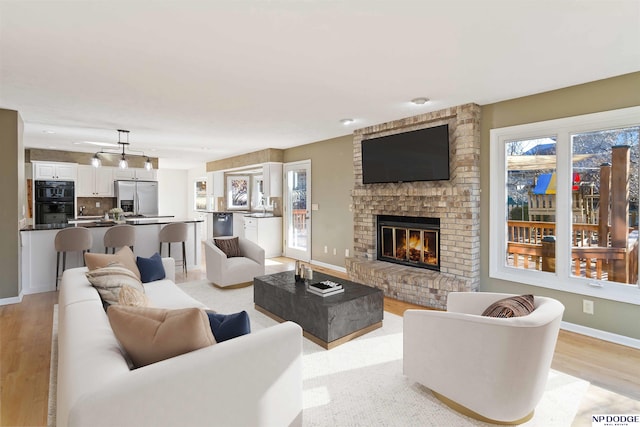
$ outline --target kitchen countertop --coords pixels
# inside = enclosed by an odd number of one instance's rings
[[[248,214],[252,212],[247,211],[204,211],[202,212],[211,213],[233,213]]]
[[[277,216],[270,212],[264,213],[260,212],[240,211],[206,211],[206,213],[219,214],[241,214],[245,216],[245,217],[260,218],[265,218],[280,217],[282,216]]]
[[[42,224],[38,225],[32,225],[24,227],[19,231],[27,231],[50,230],[61,229],[73,227],[84,227],[88,228],[109,227],[116,225],[123,224],[123,222],[116,222],[112,220],[107,221],[99,220],[86,222],[83,220],[79,223]],[[171,217],[154,217],[152,218],[139,218],[127,219],[124,223],[136,226],[141,225],[166,224],[178,222],[185,223],[193,223],[202,222],[205,220],[196,218],[178,219]]]

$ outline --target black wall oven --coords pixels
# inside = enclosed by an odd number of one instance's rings
[[[67,223],[69,219],[73,219],[75,215],[75,186],[73,181],[35,181],[35,224],[50,224]]]

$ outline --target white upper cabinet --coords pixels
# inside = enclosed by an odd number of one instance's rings
[[[96,168],[92,166],[82,165],[78,166],[76,193],[78,197],[114,197],[114,183],[113,173],[115,168],[111,167],[102,167]]]
[[[32,162],[34,175],[34,180],[49,180],[72,181],[76,181],[77,169],[77,164],[73,163],[40,162]]]
[[[77,179],[75,188],[75,192],[77,197],[91,197],[95,196],[94,185],[95,180],[94,177],[94,166],[79,165],[77,171]]]
[[[282,163],[265,163],[263,166],[263,193],[266,198],[273,197],[282,197],[282,179],[283,167]]]
[[[117,167],[113,172],[113,176],[114,180],[135,180],[135,169],[133,168],[128,168],[124,169]]]
[[[95,168],[95,188],[96,196],[111,197],[115,195],[114,185],[113,172],[115,168],[111,167],[102,167],[98,168]]]
[[[157,180],[157,170],[155,169],[147,170],[143,168],[141,169],[135,169],[136,178],[134,179],[143,180]]]
[[[124,169],[117,167],[119,168],[114,168],[113,177],[114,180],[148,180],[153,181],[157,180],[157,170],[153,169],[151,170],[147,170],[143,168],[130,168]]]

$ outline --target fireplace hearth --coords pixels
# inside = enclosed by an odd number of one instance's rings
[[[404,265],[440,271],[440,219],[438,218],[379,215],[377,219],[377,259]]]

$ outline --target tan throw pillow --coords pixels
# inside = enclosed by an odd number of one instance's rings
[[[214,239],[215,245],[227,255],[227,258],[238,257],[242,256],[240,252],[239,241],[237,237],[222,239]]]
[[[122,305],[143,307],[147,307],[151,305],[149,300],[144,292],[142,292],[138,289],[128,285],[126,285],[121,287],[118,297],[118,304]]]
[[[136,257],[128,246],[123,247],[114,254],[102,254],[86,252],[84,256],[85,263],[89,270],[94,270],[98,268],[106,267],[115,263],[117,263],[127,268],[135,274],[138,279],[140,279],[141,275],[136,263]]]
[[[144,289],[138,277],[127,268],[119,264],[114,264],[107,267],[99,268],[85,273],[88,280],[97,290],[103,301],[109,304],[118,304],[120,291],[123,286],[129,286],[138,290],[144,294]]]
[[[208,317],[204,310],[197,308],[189,308],[172,310],[157,308],[115,305],[109,307],[107,312],[110,323],[116,337],[133,362],[135,367],[140,367],[209,346],[216,343],[209,322]]]
[[[534,295],[520,295],[499,300],[490,305],[482,314],[482,316],[507,318],[524,316],[529,314],[535,310],[534,301]]]

